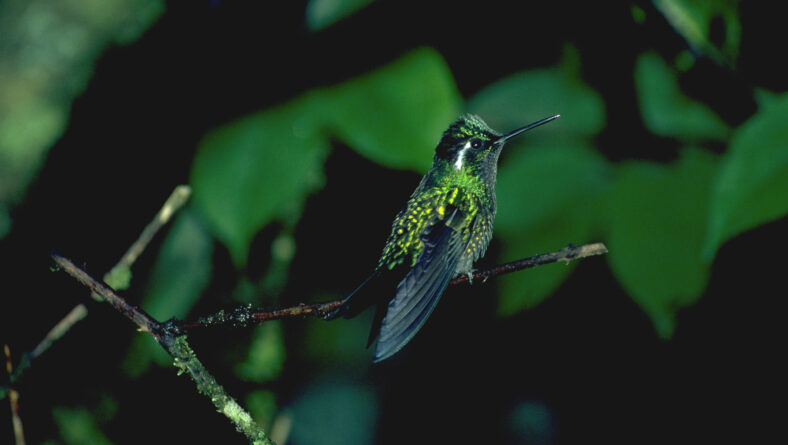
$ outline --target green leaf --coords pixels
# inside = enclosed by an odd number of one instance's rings
[[[258,389],[250,392],[246,397],[246,405],[250,414],[253,418],[261,427],[267,431],[272,429],[271,427],[278,410],[277,409],[276,396],[271,390]],[[271,439],[277,440],[276,436]],[[278,441],[276,443],[282,443]]]
[[[551,140],[554,144],[557,138],[575,139],[595,135],[605,127],[605,112],[604,103],[600,95],[586,84],[580,77],[577,51],[572,46],[566,46],[564,59],[558,66],[551,68],[530,70],[515,74],[497,81],[482,90],[470,100],[468,106],[469,110],[480,115],[492,126],[502,132],[508,131],[553,114],[562,114],[561,119],[532,132],[527,135],[528,140]]]
[[[112,443],[101,431],[97,423],[93,414],[85,408],[56,407],[52,409],[52,414],[60,432],[60,439],[66,444],[85,444],[108,445]]]
[[[738,17],[737,0],[719,1],[674,0],[654,0],[654,5],[677,32],[684,37],[691,48],[697,53],[704,54],[719,63],[727,64],[732,66],[736,60],[741,37],[741,25]],[[723,33],[721,41],[717,42],[712,41],[712,24],[714,20],[719,20]]]
[[[311,319],[306,321],[302,343],[300,350],[308,359],[321,363],[335,365],[346,368],[356,365],[360,366],[371,361],[372,351],[365,348],[370,329],[372,323],[370,310],[360,316],[350,319],[339,319],[328,321]],[[338,297],[333,295],[317,299],[326,301]]]
[[[197,217],[190,209],[184,209],[176,219],[172,227],[164,240],[147,282],[141,306],[156,319],[165,320],[173,317],[183,319],[197,302],[211,279],[213,242]],[[147,336],[136,336],[122,367],[132,376],[138,376],[146,370],[152,360],[166,367],[171,365],[172,359],[155,341],[151,341]]]
[[[593,241],[592,236],[597,233],[600,199],[608,186],[609,166],[591,147],[576,141],[556,146],[507,147],[506,158],[500,169],[497,186],[498,206],[495,235],[502,247],[502,259],[507,261],[557,250],[571,243],[576,244]],[[553,264],[523,273],[500,276],[498,283],[500,289],[499,314],[510,315],[537,304],[549,295],[568,275],[572,268],[562,264]]]
[[[659,335],[664,338],[670,337],[675,329],[675,311],[696,301],[705,289],[709,272],[700,255],[708,216],[709,189],[717,164],[715,157],[697,150],[686,150],[675,165],[665,166],[641,162],[626,163],[619,167],[618,176],[610,197],[611,207],[607,246],[609,250],[608,260],[613,272],[622,286],[652,320]]]
[[[162,245],[148,280],[144,297],[141,306],[156,319],[184,318],[197,301],[210,280],[212,267],[211,260],[213,246],[211,238],[195,214],[186,208],[177,218]]]
[[[680,91],[676,72],[665,63],[660,56],[652,52],[640,54],[635,66],[635,84],[643,120],[648,129],[655,134],[690,142],[705,140],[725,140],[731,132],[726,124],[708,107],[687,97]]]
[[[361,154],[375,162],[392,168],[424,171],[430,167],[435,148],[443,131],[458,117],[461,100],[449,68],[438,53],[427,47],[407,54],[396,61],[374,72],[320,92],[312,98],[314,105],[320,108],[331,129],[339,138]]]
[[[317,31],[325,28],[363,8],[375,0],[311,0],[307,3],[306,10],[306,23],[308,28],[313,31]]]
[[[284,364],[286,353],[281,324],[275,321],[262,324],[255,329],[254,335],[247,360],[235,366],[235,372],[241,379],[260,383],[276,379],[281,374]]]
[[[723,157],[719,172],[713,184],[707,234],[704,249],[704,259],[711,261],[719,246],[728,239],[741,232],[783,216],[788,212],[788,127],[785,120],[788,115],[788,94],[783,94],[778,98],[771,100],[754,116],[735,131],[727,153]]]
[[[211,132],[201,142],[192,167],[191,180],[194,192],[193,203],[201,211],[213,234],[227,246],[237,267],[244,267],[247,260],[249,244],[257,232],[271,221],[280,220],[291,223],[297,221],[307,196],[323,184],[322,166],[330,146],[320,132],[311,110],[301,101],[293,101],[277,108],[257,113],[233,122]]]

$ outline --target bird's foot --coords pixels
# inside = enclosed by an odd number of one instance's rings
[[[466,277],[467,275],[468,279],[469,284],[473,284],[473,276],[476,269],[472,269],[466,272]]]

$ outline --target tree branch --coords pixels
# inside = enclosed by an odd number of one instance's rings
[[[140,235],[111,270],[104,275],[103,280],[115,290],[128,288],[131,280],[131,267],[162,227],[168,223],[171,218],[187,201],[191,194],[191,187],[187,185],[179,185],[173,191],[157,213],[153,220],[145,227]],[[59,322],[52,329],[33,351],[22,354],[20,361],[9,378],[8,383],[0,386],[0,399],[6,398],[11,387],[21,376],[34,360],[42,354],[56,341],[66,334],[73,325],[87,316],[87,310],[85,304],[78,304]],[[96,299],[101,300],[100,295],[94,292],[92,296]]]
[[[62,269],[94,292],[137,325],[141,331],[149,333],[174,359],[175,366],[190,375],[200,392],[210,398],[218,410],[230,419],[253,443],[268,444],[272,443],[265,433],[237,403],[221,387],[197,358],[187,342],[184,333],[192,329],[219,326],[243,327],[258,324],[265,321],[308,316],[315,316],[324,318],[342,304],[342,299],[309,305],[301,304],[296,306],[265,311],[256,311],[248,307],[241,307],[230,312],[221,311],[216,314],[204,317],[195,322],[179,322],[173,319],[162,324],[142,310],[130,304],[107,285],[96,280],[65,257],[52,253],[52,258]],[[472,277],[458,276],[449,283],[455,285],[474,280],[484,282],[492,277],[545,264],[561,261],[568,262],[572,260],[606,253],[607,249],[602,242],[577,246],[570,245],[558,251],[527,258],[473,273]]]
[[[250,307],[240,307],[230,312],[222,311],[191,322],[175,322],[175,327],[182,332],[209,327],[244,327],[261,323],[266,321],[311,316],[324,318],[339,307],[345,299],[340,299],[327,302],[311,304],[300,304],[296,306],[270,310],[254,310]],[[593,243],[577,246],[569,245],[557,251],[526,258],[494,267],[486,270],[473,272],[471,280],[467,275],[460,275],[449,282],[450,285],[480,281],[485,282],[490,278],[496,276],[560,261],[568,263],[573,260],[607,253],[607,247],[602,243]]]
[[[68,259],[54,253],[50,256],[64,271],[97,294],[138,326],[140,330],[149,333],[174,359],[174,364],[183,372],[188,373],[197,386],[199,392],[209,398],[218,410],[234,423],[237,429],[244,434],[253,444],[273,444],[262,429],[253,421],[251,417],[217,382],[198,359],[186,341],[186,336],[170,322],[161,323],[142,310],[130,304],[108,286],[96,280]]]

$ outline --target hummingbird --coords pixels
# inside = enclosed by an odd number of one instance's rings
[[[556,119],[561,115],[551,116],[504,134],[499,133],[489,127],[478,115],[466,114],[454,122],[444,132],[436,148],[432,166],[422,179],[405,206],[396,216],[379,260],[372,274],[357,287],[327,319],[354,317],[374,304],[376,311],[367,347],[378,339],[372,362],[378,362],[390,357],[406,345],[421,328],[434,309],[451,279],[459,275],[472,276],[474,262],[483,256],[492,237],[496,203],[495,189],[498,159],[505,143],[515,136]]]

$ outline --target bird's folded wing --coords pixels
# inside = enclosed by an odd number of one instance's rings
[[[447,218],[437,219],[421,237],[425,247],[417,262],[397,287],[395,297],[389,302],[385,317],[383,319],[373,361],[380,361],[399,351],[418,331],[432,312],[453,275],[466,244],[462,240],[461,229],[466,223],[463,213],[455,208],[447,209]]]

